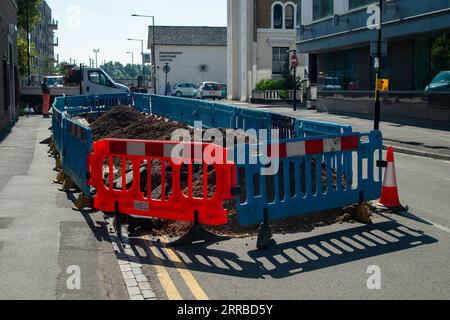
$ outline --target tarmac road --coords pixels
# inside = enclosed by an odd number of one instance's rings
[[[160,299],[194,299],[199,298],[252,300],[275,299],[450,299],[450,293],[450,213],[448,196],[450,192],[450,162],[397,154],[396,161],[400,194],[403,203],[410,207],[409,214],[378,216],[373,225],[348,224],[336,225],[320,228],[308,233],[275,235],[277,245],[266,251],[255,250],[256,239],[236,239],[212,245],[197,244],[193,246],[174,249],[165,248],[158,242],[133,238],[134,249],[141,257],[147,275]],[[367,281],[371,274],[367,273],[369,266],[378,266],[381,271],[381,290],[368,290]]]

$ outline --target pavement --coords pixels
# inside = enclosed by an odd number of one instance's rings
[[[51,184],[57,172],[53,171],[54,161],[47,155],[48,145],[44,142],[52,135],[48,129],[51,125],[50,120],[37,116],[21,117],[11,131],[0,143],[0,299],[41,299],[45,300],[62,299],[129,299],[127,289],[101,213],[78,212],[71,210],[76,194],[59,192],[57,185]],[[76,287],[80,279],[80,290]]]
[[[386,146],[394,146],[397,152],[437,159],[450,160],[450,131],[430,127],[429,123],[422,123],[419,121],[408,121],[400,119],[386,119],[382,118],[380,129],[383,134],[383,138]],[[314,120],[351,125],[356,132],[368,132],[374,129],[373,119],[364,118],[363,116],[351,114],[343,115],[330,114],[301,108],[294,112],[290,106],[271,106],[256,104],[244,103],[233,101],[225,101],[221,103],[232,104],[240,107],[255,108],[309,120]]]

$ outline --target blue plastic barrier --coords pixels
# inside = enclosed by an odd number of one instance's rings
[[[70,118],[64,117],[63,120],[63,140],[62,157],[61,162],[64,173],[72,180],[85,195],[90,196],[90,185],[88,184],[89,160],[89,156],[92,151],[92,134],[91,129]]]
[[[133,97],[134,103],[133,105],[135,109],[139,111],[144,113],[149,114],[151,113],[151,109],[150,100],[151,100],[150,95],[146,94],[133,94],[132,97]]]
[[[64,111],[65,97],[59,97],[55,99],[52,110],[52,138],[57,152],[61,155],[61,151],[63,144],[63,125]]]
[[[318,121],[307,120],[301,119],[296,119],[296,133],[297,137],[309,137],[325,135],[330,135],[348,133],[352,132],[353,130],[351,126],[334,123]]]
[[[250,160],[249,153],[251,145],[239,146],[235,149],[244,148],[247,158],[244,165],[239,163],[238,152],[234,155],[237,166],[237,179],[240,183],[241,190],[237,205],[239,223],[244,226],[259,224],[265,220],[265,216],[270,221],[336,208],[357,203],[376,199],[380,196],[382,183],[382,168],[375,168],[377,160],[382,160],[382,134],[378,130],[367,134],[354,133],[312,138],[298,138],[280,142],[280,144],[287,143],[295,143],[288,148],[301,153],[302,143],[313,145],[321,140],[328,152],[320,152],[290,157],[285,155],[280,161],[280,170],[271,176],[261,176],[261,169],[267,167],[256,159]],[[356,138],[357,146],[354,150],[342,151],[334,151],[329,146],[335,144],[339,146],[341,140],[347,137]],[[352,178],[355,173],[356,179]]]
[[[115,106],[124,105],[131,106],[133,103],[133,95],[129,93],[120,93],[118,94],[90,95],[82,96],[74,96],[66,97],[66,104],[65,109],[71,116],[90,113],[100,113],[108,111]]]
[[[212,128],[217,128],[236,129],[236,120],[237,108],[233,106],[217,103],[212,104],[212,116],[210,124]]]

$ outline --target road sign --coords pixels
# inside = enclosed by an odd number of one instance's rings
[[[296,54],[294,53],[291,57],[291,65],[294,69],[295,68],[298,66],[298,58]]]
[[[171,67],[167,64],[165,64],[163,68],[163,72],[167,74],[168,73],[171,71]]]
[[[144,63],[148,64],[151,63],[151,54],[149,53],[144,53],[143,56],[144,59]]]
[[[377,82],[377,90],[382,91],[380,92],[385,92],[389,91],[389,79],[378,79]]]

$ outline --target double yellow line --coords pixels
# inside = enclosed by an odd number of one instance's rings
[[[183,262],[178,255],[173,249],[164,246],[163,248],[171,262],[173,262],[177,270],[196,300],[209,300],[209,298]],[[146,236],[145,239],[150,243],[149,248],[156,259],[160,260],[161,264],[156,264],[154,265],[158,279],[162,286],[169,300],[181,300],[183,299],[170,276],[162,260],[158,258],[158,249],[151,243],[150,237]],[[162,242],[169,242],[166,236],[161,237]]]

